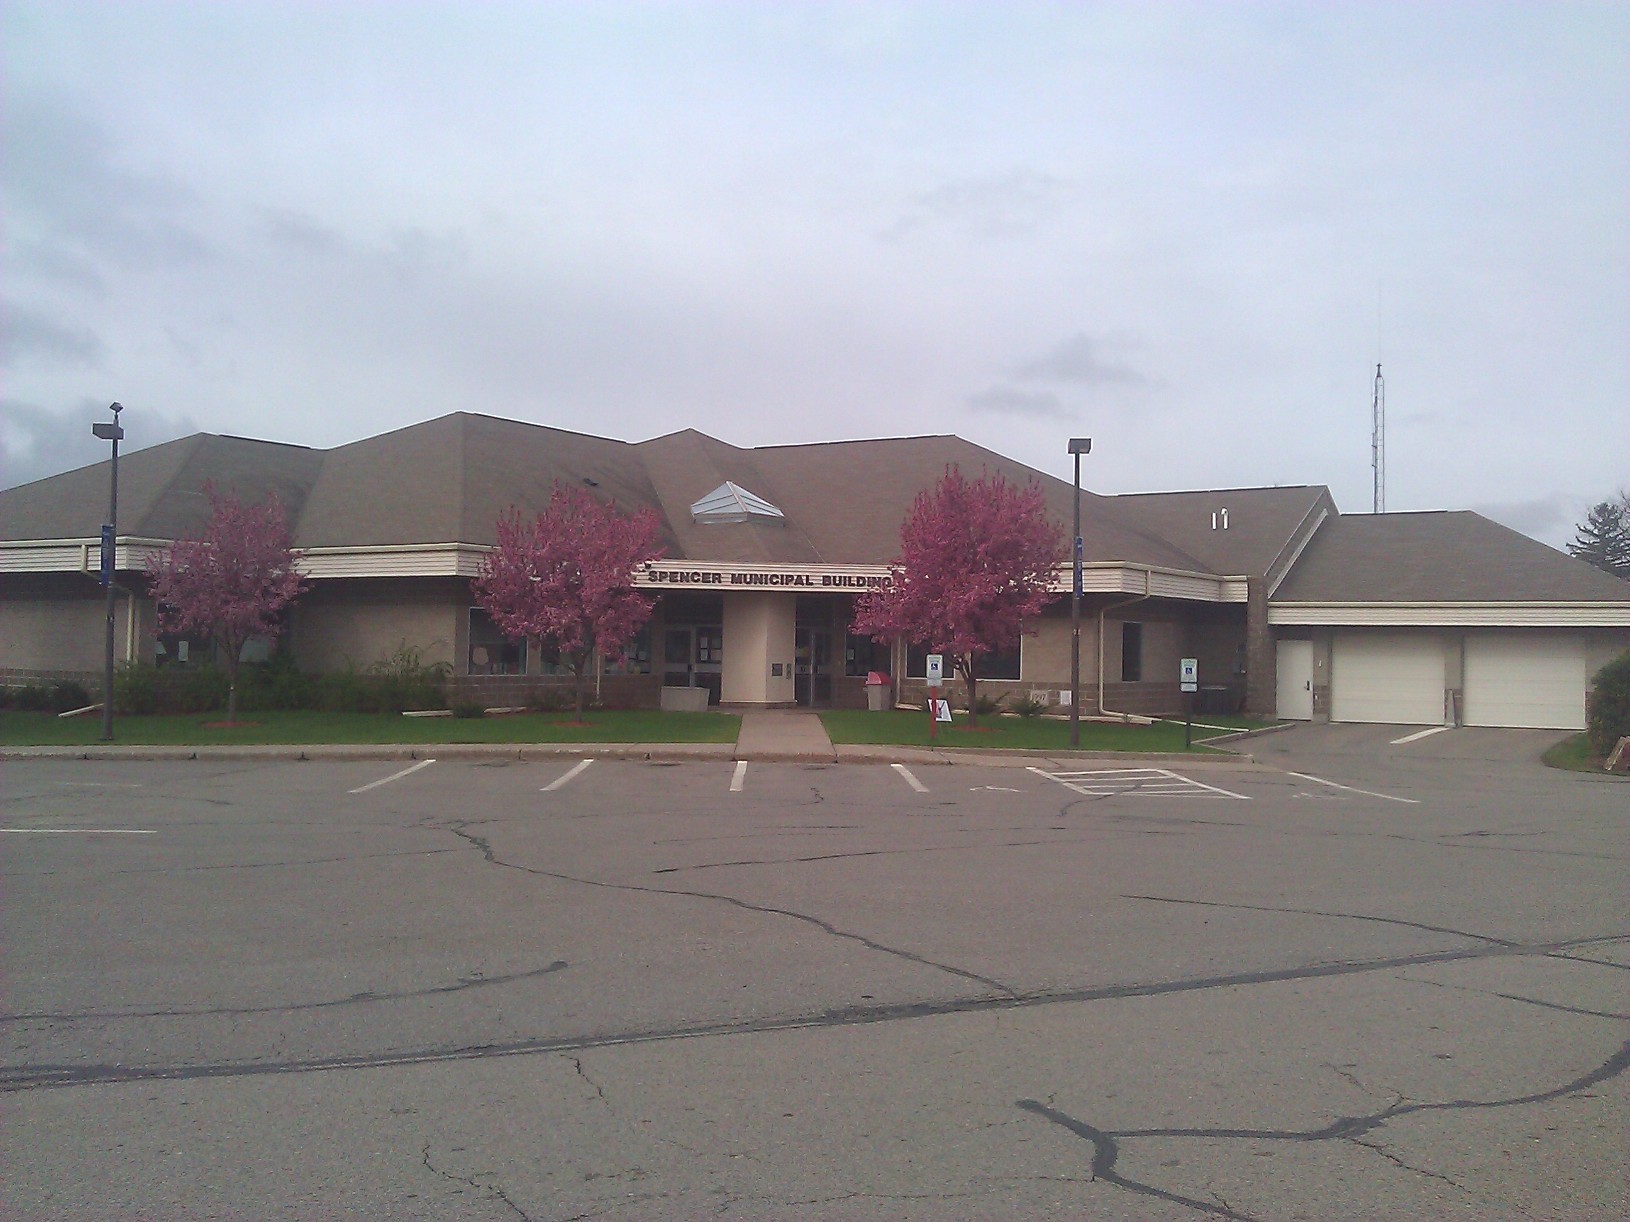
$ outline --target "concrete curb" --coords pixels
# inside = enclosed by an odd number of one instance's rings
[[[338,760],[496,759],[543,760],[565,757],[588,757],[663,762],[685,762],[706,760],[818,764],[912,764],[924,766],[959,764],[1022,768],[1034,765],[1059,769],[1088,762],[1136,764],[1233,767],[1255,763],[1251,756],[1243,754],[1209,755],[1105,752],[1021,753],[981,748],[934,748],[865,744],[837,745],[829,751],[795,751],[771,748],[744,751],[730,743],[515,743],[505,744],[287,744],[244,746],[166,746],[118,745],[14,747],[0,748],[0,760],[162,761],[249,760],[333,761]]]

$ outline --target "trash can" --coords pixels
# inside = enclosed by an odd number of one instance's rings
[[[873,671],[868,674],[865,684],[867,695],[867,706],[869,711],[886,711],[889,706],[890,684],[889,676],[880,672]]]

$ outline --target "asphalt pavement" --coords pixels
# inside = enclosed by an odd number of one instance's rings
[[[1456,731],[1398,744],[1407,728],[1304,727],[1251,742],[1256,761],[1052,760],[1019,764],[574,757],[37,759],[0,763],[0,849],[6,900],[1,1215],[10,1218],[250,1217],[565,1218],[597,1217],[1620,1218],[1630,1214],[1624,1135],[1630,1128],[1630,885],[1630,785],[1538,767],[1546,736]]]

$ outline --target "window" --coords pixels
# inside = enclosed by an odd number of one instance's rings
[[[604,674],[611,675],[650,674],[652,667],[652,641],[650,628],[648,626],[641,629],[616,657],[606,658],[604,664]]]
[[[845,650],[845,675],[852,677],[863,677],[874,671],[888,672],[892,667],[888,643],[868,636],[851,634],[846,635]]]
[[[1141,682],[1142,674],[1142,662],[1143,624],[1139,622],[1123,622],[1121,628],[1121,682]]]
[[[1021,644],[1016,640],[1010,649],[1002,652],[983,655],[977,665],[978,679],[1019,680],[1021,671]],[[931,651],[926,646],[908,646],[907,659],[907,678],[922,679],[926,677],[926,657]],[[946,682],[955,678],[948,658],[946,664]]]
[[[513,642],[505,638],[486,612],[478,608],[471,608],[469,614],[468,675],[506,675],[527,673],[527,645],[524,640]]]

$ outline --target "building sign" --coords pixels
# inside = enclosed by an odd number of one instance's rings
[[[689,567],[658,561],[650,563],[635,575],[636,584],[645,586],[760,587],[794,587],[802,589],[855,590],[877,589],[893,584],[889,574],[875,575],[841,574],[803,571],[708,567]]]

